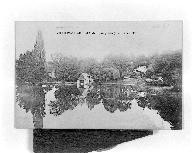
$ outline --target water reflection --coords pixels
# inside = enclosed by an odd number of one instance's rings
[[[101,96],[101,90],[99,86],[94,87],[96,88],[91,87],[90,90],[89,89],[86,97],[85,100],[89,109],[91,110],[95,107],[93,106],[100,104],[102,99]]]
[[[102,102],[104,106],[105,109],[110,112],[113,113],[118,109],[122,112],[128,110],[126,109],[131,109],[131,105],[130,101],[133,99],[134,99],[130,93],[131,93],[131,86],[127,86],[115,85],[114,87],[110,86],[103,86],[101,87],[102,91]]]
[[[177,114],[180,112],[181,106],[180,107],[181,96],[177,94],[177,97],[173,96],[173,93],[167,92],[157,95],[151,94],[148,89],[141,91],[136,90],[133,86],[121,85],[108,85],[104,85],[97,85],[84,89],[80,88],[79,90],[75,85],[67,85],[51,86],[47,85],[43,87],[41,86],[22,86],[17,88],[17,102],[20,108],[25,109],[26,113],[30,112],[33,117],[33,124],[35,128],[43,128],[43,118],[46,116],[50,117],[50,115],[57,116],[61,115],[67,111],[72,111],[78,106],[87,106],[88,109],[92,111],[98,104],[102,105],[105,110],[111,114],[115,113],[117,111],[121,113],[131,110],[133,105],[133,101],[137,103],[137,107],[143,108],[143,112],[145,108],[152,110],[157,110],[157,113],[166,121],[171,122],[174,127],[179,127],[180,120],[174,116],[181,116],[181,114]],[[54,87],[55,90],[53,92],[54,99],[50,100],[48,96],[46,100],[46,96],[47,92],[52,91]],[[96,113],[102,113],[96,111]],[[46,106],[46,111],[44,110]]]
[[[44,89],[40,86],[27,86],[23,85],[23,86],[17,88],[17,94],[16,99],[17,97],[17,102],[20,108],[24,109],[27,112],[25,113],[31,112],[31,113],[33,117],[33,123],[35,128],[43,128],[43,116],[44,118],[46,114],[45,111],[45,93]]]
[[[52,114],[56,116],[60,115],[66,111],[69,110],[73,110],[76,106],[84,103],[88,105],[86,106],[91,110],[97,105],[101,103],[102,103],[105,109],[111,113],[113,113],[118,109],[122,112],[131,109],[131,105],[130,101],[134,99],[136,95],[136,93],[132,92],[132,90],[131,86],[115,85],[99,85],[97,86],[92,86],[88,88],[84,89],[80,88],[79,89],[74,86],[59,86],[55,92],[55,96],[56,100],[54,101],[50,101],[50,114]]]

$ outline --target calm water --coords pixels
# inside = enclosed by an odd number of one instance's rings
[[[17,128],[51,128],[55,129],[58,128],[69,129],[73,128],[84,129],[170,129],[172,125],[170,122],[166,121],[162,118],[160,114],[160,110],[154,108],[155,103],[156,101],[154,96],[151,96],[147,90],[142,91],[132,86],[122,85],[102,85],[92,86],[86,89],[78,89],[75,85],[61,86],[54,86],[48,85],[43,87],[39,86],[23,86],[17,88],[16,111],[15,123]]]

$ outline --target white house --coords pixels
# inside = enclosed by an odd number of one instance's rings
[[[77,88],[88,88],[93,82],[93,80],[91,76],[86,73],[82,73],[78,79],[77,82]]]
[[[134,69],[134,72],[139,73],[137,72],[146,73],[147,69],[147,67],[145,66],[139,66],[138,68]]]

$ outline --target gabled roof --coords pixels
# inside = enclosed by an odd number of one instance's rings
[[[87,76],[91,76],[86,73],[82,73],[78,79],[80,80],[84,80],[84,79],[89,77]]]
[[[79,75],[81,76],[77,79],[81,80],[84,80],[86,78],[82,75]]]

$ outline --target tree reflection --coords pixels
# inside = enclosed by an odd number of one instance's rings
[[[93,109],[95,105],[97,105],[101,103],[101,92],[100,87],[94,87],[93,89],[89,91],[86,97],[86,101],[89,109],[92,110]]]
[[[69,110],[73,110],[74,108],[80,104],[82,105],[82,104],[86,103],[89,109],[92,110],[94,107],[102,102],[103,105],[105,109],[111,113],[114,113],[117,109],[121,112],[128,111],[126,110],[131,109],[131,101],[136,98],[137,94],[137,92],[132,86],[118,85],[97,85],[90,87],[86,89],[80,88],[79,89],[75,86],[69,86],[65,85],[67,86],[58,86],[58,88],[55,92],[55,96],[56,100],[54,101],[50,101],[49,105],[50,107],[50,113],[56,116],[60,115],[66,111]],[[142,101],[140,102],[145,105]]]
[[[181,93],[169,91],[164,90],[160,95],[160,93],[155,95],[156,94],[152,94],[148,93],[145,97],[137,97],[137,100],[138,106],[142,107],[143,109],[146,108],[157,110],[159,115],[166,121],[169,121],[172,125],[172,129],[181,129],[182,127],[182,98]]]
[[[56,100],[54,101],[50,101],[50,105],[49,103],[50,109],[50,114],[52,114],[56,116],[60,115],[67,110],[73,110],[79,103],[79,99],[80,91],[75,87],[77,86],[60,86],[59,85],[58,90],[55,91],[55,96]]]
[[[56,101],[50,101],[49,105],[50,107],[50,113],[56,116],[60,115],[66,111],[76,109],[74,108],[81,104],[86,104],[89,109],[93,110],[96,105],[102,104],[107,112],[113,113],[118,110],[121,112],[128,111],[128,109],[131,109],[132,104],[132,100],[135,99],[139,107],[152,109],[157,110],[160,115],[165,121],[169,121],[173,125],[173,129],[177,129],[181,128],[182,104],[181,93],[176,92],[168,90],[163,90],[163,93],[154,94],[147,90],[145,91],[140,91],[134,90],[133,86],[117,85],[97,85],[93,87],[86,89],[79,89],[75,86],[69,86],[58,86],[54,94],[55,94]],[[30,112],[33,116],[33,123],[35,128],[43,128],[43,117],[45,117],[45,94],[52,88],[48,86],[44,88],[40,86],[36,86],[22,85],[24,86],[17,87],[16,94],[17,95],[16,100],[19,106],[26,111],[26,113]]]
[[[130,109],[131,109],[131,105],[130,101],[134,98],[131,89],[133,89],[129,86],[115,85],[117,86],[103,86],[102,89],[102,97],[103,101],[102,102],[104,106],[105,109],[110,112],[113,113],[118,109],[122,112],[127,110]]]
[[[26,113],[28,113],[30,111],[33,116],[33,123],[35,128],[43,128],[43,117],[45,117],[45,93],[42,87],[40,86],[30,86],[24,85],[19,87],[18,86],[16,93],[17,91],[17,95],[16,99],[18,103],[18,104],[21,108],[25,109]]]
[[[118,106],[116,101],[114,100],[116,99],[103,99],[102,103],[103,103],[105,109],[111,113],[114,113],[117,109]]]
[[[121,111],[119,112],[123,112],[129,109],[131,109],[131,103],[128,101],[127,103],[123,101],[124,102],[119,102],[118,105],[118,109]]]
[[[181,93],[175,92],[170,92],[164,91],[162,94],[149,96],[147,98],[148,103],[144,106],[155,110],[157,110],[160,115],[165,121],[169,121],[172,125],[172,129],[181,129],[182,127],[182,98]]]

